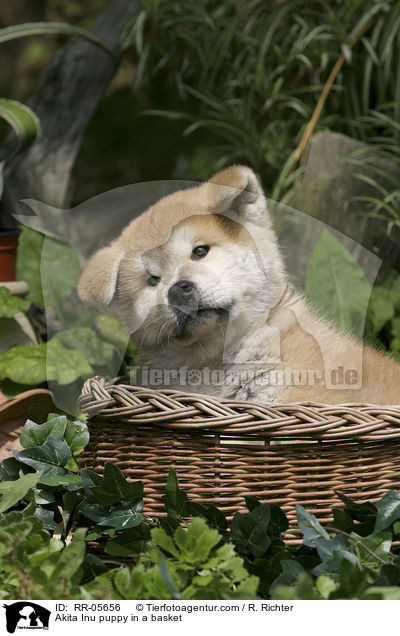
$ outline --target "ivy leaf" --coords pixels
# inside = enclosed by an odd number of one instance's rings
[[[383,530],[390,527],[394,522],[400,519],[400,492],[396,490],[390,490],[375,504],[377,511],[377,516],[374,530],[377,531]]]
[[[139,481],[135,482],[128,482],[122,471],[116,466],[110,462],[106,462],[104,472],[104,477],[101,485],[92,487],[91,492],[98,502],[104,505],[111,505],[120,502],[124,502],[128,500],[135,500],[141,498],[143,493],[143,483]]]
[[[87,553],[82,564],[83,571],[82,576],[80,583],[83,584],[108,571],[106,564],[100,559],[93,554]]]
[[[114,528],[116,530],[122,530],[138,526],[142,521],[142,513],[143,505],[141,500],[134,502],[126,502],[114,508],[104,516],[104,518],[96,522],[98,526],[105,526]]]
[[[330,537],[326,530],[320,525],[315,516],[307,512],[304,507],[298,504],[296,506],[297,518],[299,527],[303,534],[303,539],[304,545],[311,547],[315,547],[317,541],[322,538],[329,541]]]
[[[293,586],[297,583],[298,579],[301,574],[305,573],[305,570],[301,564],[297,560],[291,559],[284,559],[280,561],[282,572],[273,582],[270,589],[270,593],[273,597],[277,587],[282,585]]]
[[[267,533],[271,518],[271,508],[270,504],[266,503],[255,507],[250,513],[244,514],[236,512],[232,521],[231,528],[231,537],[235,544],[243,550],[252,554],[256,557],[261,557],[269,548],[271,541]]]
[[[3,286],[0,286],[0,318],[12,318],[16,314],[20,312],[26,312],[29,308],[31,303],[18,297],[11,295],[9,289]]]
[[[31,489],[35,487],[41,477],[41,473],[29,473],[14,481],[4,481],[0,482],[0,492],[1,496],[0,503],[0,513],[2,513],[20,501]]]
[[[63,475],[67,472],[64,468],[70,456],[70,451],[66,443],[56,438],[49,438],[44,445],[27,449],[21,452],[13,451],[14,457],[19,461],[28,465],[38,471],[42,471],[42,478],[58,475]]]
[[[21,445],[25,448],[29,448],[42,446],[50,436],[59,439],[63,439],[67,422],[66,416],[61,416],[59,417],[39,425],[30,420],[27,420],[21,433],[20,440]]]
[[[175,469],[171,467],[170,469],[166,487],[166,493],[162,498],[169,516],[176,518],[183,516],[185,514],[188,501],[188,497],[185,491],[180,490],[177,475]]]
[[[70,449],[72,453],[76,453],[84,448],[87,444],[89,442],[90,436],[88,428],[86,424],[82,422],[77,421],[73,422],[68,421],[65,432],[64,439]]]
[[[140,525],[136,526],[116,535],[116,537],[109,542],[105,548],[105,553],[112,555],[125,557],[134,555],[144,551],[146,547],[147,543],[150,538],[150,530],[148,525],[144,523]]]
[[[354,552],[357,556],[362,567],[368,570],[369,573],[375,577],[378,574],[382,564],[377,558],[387,562],[392,543],[392,532],[389,530],[382,531],[376,532],[366,537],[361,537],[353,532],[351,536],[363,543],[361,544],[356,544],[353,548]],[[377,556],[373,556],[372,552]]]

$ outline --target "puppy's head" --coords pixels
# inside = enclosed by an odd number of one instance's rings
[[[248,167],[235,166],[217,174],[209,181],[197,187],[177,192],[162,199],[130,224],[113,244],[98,251],[89,262],[79,281],[78,291],[81,298],[103,308],[108,307],[120,318],[129,334],[134,334],[138,341],[151,348],[173,343],[186,346],[196,341],[205,343],[219,333],[225,333],[228,322],[238,331],[247,329],[278,301],[282,286],[283,269],[262,191],[253,172]]]

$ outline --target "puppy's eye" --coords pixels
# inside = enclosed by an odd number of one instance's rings
[[[205,257],[208,253],[210,248],[206,245],[200,245],[196,247],[195,247],[192,252],[191,257],[193,260],[197,260]]]
[[[151,276],[147,279],[147,285],[155,287],[156,286],[160,283],[161,279],[159,276],[153,276],[155,275]]]

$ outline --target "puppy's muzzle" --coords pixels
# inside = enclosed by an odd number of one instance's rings
[[[185,280],[181,280],[171,286],[168,291],[168,301],[173,310],[183,314],[186,317],[195,315],[198,308],[198,294],[196,288],[192,282]]]

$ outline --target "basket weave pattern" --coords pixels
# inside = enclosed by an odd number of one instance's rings
[[[376,501],[391,489],[400,487],[400,406],[380,406],[368,404],[323,405],[314,403],[266,404],[232,401],[169,390],[156,391],[123,383],[123,379],[105,380],[96,376],[85,383],[79,402],[80,409],[88,415],[91,439],[83,454],[83,466],[103,473],[105,461],[111,461],[122,469],[128,478],[144,481],[145,512],[150,516],[159,516],[164,507],[161,501],[170,465],[176,469],[181,487],[185,489],[192,500],[216,505],[230,517],[237,510],[245,510],[244,496],[248,495],[279,504],[287,514],[291,527],[295,527],[295,504],[301,503],[323,523],[332,521],[332,508],[342,505],[334,491],[339,491],[358,501]]]

